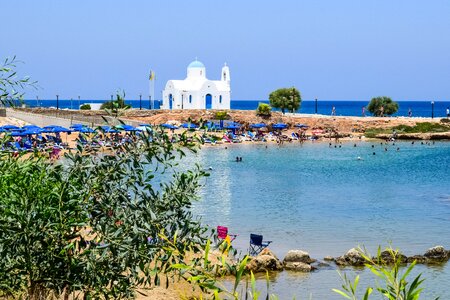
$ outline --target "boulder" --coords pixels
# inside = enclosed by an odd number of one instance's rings
[[[250,259],[246,266],[248,270],[253,272],[254,273],[270,271],[278,271],[283,270],[283,266],[281,262],[276,256],[273,252],[266,248],[259,254],[255,257],[250,258]]]
[[[366,262],[366,261],[357,249],[353,248],[349,250],[348,249],[347,253],[342,256],[335,258],[335,263],[340,266],[363,266]]]
[[[428,262],[440,262],[447,261],[449,258],[449,251],[445,250],[446,249],[442,246],[436,246],[427,250],[424,255],[428,260]]]
[[[331,256],[326,256],[325,258],[324,256],[324,261],[333,261],[336,259]]]
[[[358,250],[354,248],[352,248],[344,255],[344,259],[348,262],[349,265],[354,266],[360,266],[365,264],[366,262],[366,261]]]
[[[288,270],[302,272],[311,272],[313,269],[313,267],[309,264],[302,262],[285,262],[284,265],[285,269]]]
[[[401,253],[400,252],[385,250],[380,253],[380,256],[382,263],[389,264],[393,264],[398,258],[401,262],[402,263],[406,263],[407,261],[407,257]],[[373,260],[376,261],[377,261],[377,257],[374,257]]]
[[[408,257],[407,260],[408,263],[412,263],[412,262],[416,261],[417,264],[424,264],[428,262],[428,261],[427,257],[426,257],[422,255],[413,255],[415,256]]]
[[[305,251],[299,250],[290,250],[286,255],[283,261],[283,264],[285,264],[289,262],[300,262],[304,263],[309,264],[315,261],[316,260],[311,259],[309,253]]]

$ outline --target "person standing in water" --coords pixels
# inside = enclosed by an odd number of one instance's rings
[[[362,117],[365,117],[366,116],[365,107],[364,105],[362,108]]]
[[[412,111],[410,107],[408,110],[408,117],[412,117]]]
[[[334,116],[336,116],[336,109],[334,105],[332,108],[332,110],[331,115]]]

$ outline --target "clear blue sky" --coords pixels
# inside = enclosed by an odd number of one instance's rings
[[[388,95],[397,100],[450,100],[450,0],[421,1],[417,0],[308,0],[249,1],[237,0],[209,1],[205,0],[185,1],[164,0],[140,1],[99,0],[91,1],[30,0],[12,1],[1,0],[2,21],[1,32],[0,57],[16,55],[25,62],[18,71],[39,81],[42,90],[29,92],[26,98],[54,98],[56,94],[65,99],[81,95],[82,99],[106,99],[119,88],[125,90],[128,98],[138,99],[140,93],[148,97],[148,69],[155,70],[157,79],[155,91],[159,99],[167,79],[183,79],[188,64],[196,57],[206,65],[209,79],[218,79],[224,61],[230,66],[232,82],[232,99],[267,99],[269,93],[276,88],[294,86],[301,91],[303,99],[363,100],[380,95]]]

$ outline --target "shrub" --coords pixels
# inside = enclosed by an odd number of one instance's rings
[[[264,116],[270,116],[271,114],[271,109],[272,109],[270,105],[265,103],[259,103],[258,107],[256,111],[257,115]]]
[[[281,109],[282,113],[284,114],[286,109],[289,112],[294,112],[300,108],[301,102],[301,96],[299,91],[294,87],[289,88],[282,88],[270,93],[269,98],[271,106],[277,108]]]
[[[88,104],[84,104],[80,106],[80,110],[91,110],[91,106]]]
[[[174,167],[186,150],[195,150],[184,133],[180,138],[181,145],[170,143],[169,138],[164,132],[156,130],[135,135],[136,142],[113,147],[110,155],[90,155],[80,144],[75,151],[65,154],[64,162],[52,162],[36,154],[16,157],[9,153],[0,152],[0,237],[0,298],[9,296],[20,299],[68,299],[69,295],[82,293],[84,299],[114,299],[133,298],[137,287],[147,287],[159,284],[160,278],[170,276],[165,273],[169,266],[182,260],[185,252],[198,253],[205,242],[203,236],[204,230],[189,209],[197,195],[201,178],[206,174],[198,167],[190,171],[180,170]],[[12,139],[7,136],[0,146]],[[176,251],[169,250],[168,245],[175,247]]]
[[[378,116],[391,115],[397,112],[399,107],[398,103],[393,101],[391,98],[385,96],[382,96],[378,97],[372,98],[370,102],[367,107],[367,110],[375,116]],[[383,106],[383,110],[381,109]]]
[[[218,120],[226,120],[230,119],[230,117],[226,111],[219,111],[215,113],[215,119]]]

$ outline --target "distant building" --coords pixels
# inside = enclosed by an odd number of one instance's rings
[[[183,80],[169,80],[166,84],[163,94],[163,101],[161,107],[163,109],[230,109],[230,72],[226,63],[222,69],[221,80],[216,81],[207,79],[205,66],[200,61],[196,60],[187,65],[187,77]]]

